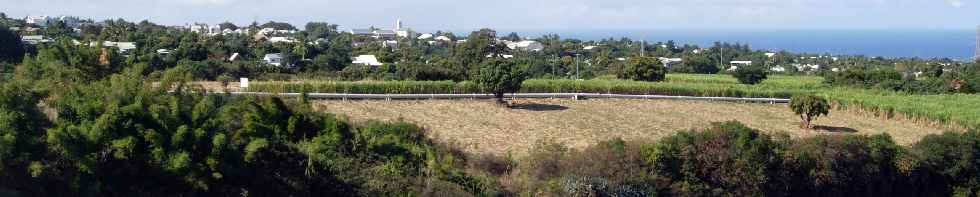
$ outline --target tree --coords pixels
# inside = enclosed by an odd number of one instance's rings
[[[661,81],[665,79],[667,71],[665,67],[661,63],[658,59],[650,57],[633,57],[630,61],[618,74],[618,78],[622,79],[626,79],[642,81]]]
[[[305,30],[307,37],[311,40],[315,40],[318,38],[329,38],[338,33],[337,31],[338,25],[334,24],[330,24],[325,22],[310,22],[305,25]]]
[[[688,66],[693,72],[703,74],[714,74],[719,72],[720,70],[711,59],[706,57],[702,55],[692,55],[684,59],[684,64]]]
[[[753,66],[747,66],[736,69],[732,74],[733,77],[737,78],[740,83],[752,85],[760,83],[768,77],[768,72],[765,67],[751,65]]]
[[[791,109],[795,114],[800,115],[801,119],[803,128],[812,128],[812,121],[821,116],[825,116],[829,114],[831,107],[828,102],[825,98],[813,95],[796,95],[791,98],[789,105]]]
[[[499,58],[492,58],[482,63],[481,68],[477,76],[475,76],[475,82],[485,91],[493,92],[498,104],[506,104],[503,100],[504,93],[510,93],[518,91],[526,78],[524,72],[515,63]]]
[[[6,27],[0,26],[0,62],[19,63],[23,57],[25,52],[20,36],[11,31]]]
[[[236,30],[240,28],[236,25],[230,22],[227,21],[219,24],[218,23],[219,28],[223,30],[225,29]]]

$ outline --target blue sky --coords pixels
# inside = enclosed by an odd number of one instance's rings
[[[147,20],[168,25],[177,25],[193,22],[215,23],[225,21],[245,24],[255,20],[262,22],[272,20],[289,22],[300,27],[308,21],[323,21],[339,24],[344,28],[351,28],[371,26],[390,27],[395,19],[402,19],[408,27],[423,31],[444,30],[462,31],[485,27],[507,30],[655,29],[660,30],[685,29],[973,29],[980,23],[980,0],[604,0],[487,0],[481,1],[459,0],[425,0],[403,1],[361,0],[82,0],[0,0],[0,11],[14,17],[69,14],[100,20],[120,17],[130,20]]]

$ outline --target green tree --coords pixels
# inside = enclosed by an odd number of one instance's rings
[[[22,42],[20,36],[9,30],[9,28],[0,25],[0,62],[19,63],[24,56],[24,47]]]
[[[500,58],[492,58],[481,64],[481,68],[477,76],[475,76],[475,81],[485,91],[493,93],[496,99],[498,104],[506,104],[503,99],[504,94],[518,91],[521,87],[521,85],[526,78],[522,69],[514,63]]]
[[[666,79],[667,70],[658,59],[650,57],[633,57],[630,61],[618,74],[618,78],[625,79],[643,81],[661,81]]]
[[[703,74],[714,74],[719,72],[720,70],[711,59],[706,57],[702,55],[693,55],[687,56],[684,60],[683,64],[684,64],[691,68],[693,72]]]
[[[825,116],[829,114],[831,107],[826,99],[822,97],[813,95],[807,95],[796,95],[791,97],[790,101],[789,106],[794,113],[800,116],[802,123],[801,127],[808,128],[812,128],[812,121],[821,116]]]
[[[741,67],[732,72],[732,76],[736,78],[740,83],[752,85],[760,83],[768,77],[768,72],[765,67],[761,66],[753,65]]]

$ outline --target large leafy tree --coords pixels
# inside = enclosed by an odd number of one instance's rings
[[[661,81],[666,79],[667,70],[661,63],[658,59],[650,57],[633,57],[627,65],[619,72],[618,77],[622,79],[626,79],[642,81]]]
[[[526,77],[523,70],[513,62],[500,58],[491,58],[481,64],[480,72],[475,76],[475,80],[485,92],[493,93],[498,103],[505,104],[502,96],[506,93],[510,93],[518,91]]]
[[[765,67],[757,65],[751,65],[743,67],[737,68],[733,73],[732,71],[732,76],[736,78],[740,83],[752,85],[760,83],[764,80],[768,78],[768,72]]]

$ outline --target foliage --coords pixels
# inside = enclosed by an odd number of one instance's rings
[[[666,68],[662,65],[660,61],[655,58],[647,57],[634,57],[629,60],[630,61],[623,70],[621,70],[617,78],[641,81],[648,81],[657,82],[666,79]]]
[[[797,95],[790,98],[789,106],[793,112],[800,116],[803,128],[812,128],[812,120],[813,120],[820,116],[824,116],[828,115],[831,108],[828,102],[825,98],[819,96],[809,95]]]
[[[759,66],[744,66],[746,67],[741,67],[732,72],[732,76],[736,78],[740,83],[745,84],[754,85],[759,83],[767,79],[769,74],[765,67]]]
[[[25,51],[20,37],[15,33],[10,31],[10,29],[5,26],[0,25],[0,62],[19,63],[24,56]]]
[[[484,91],[493,93],[499,103],[503,103],[503,97],[504,93],[517,92],[526,78],[523,73],[524,71],[513,62],[497,58],[495,58],[481,63],[481,68],[479,74],[475,78],[474,82],[480,86]]]

